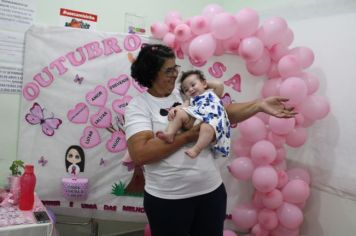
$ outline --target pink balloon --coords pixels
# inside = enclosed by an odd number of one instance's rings
[[[165,16],[165,23],[168,25],[171,20],[172,22],[172,19],[181,19],[181,15],[180,12],[176,11],[172,11],[168,12]]]
[[[284,56],[288,54],[289,50],[287,46],[280,44],[276,44],[272,46],[269,51],[270,52],[270,56],[272,60],[277,62]]]
[[[254,168],[254,166],[251,159],[246,157],[240,157],[235,159],[234,159],[229,166],[229,170],[232,175],[236,178],[240,180],[247,180],[251,178]]]
[[[251,230],[251,233],[253,233],[249,236],[268,236],[269,234],[268,230],[264,229],[260,224],[257,224],[253,226]],[[246,236],[248,236],[247,234]]]
[[[274,145],[270,142],[266,140],[262,140],[257,142],[251,147],[251,158],[254,164],[257,165],[266,165],[271,163],[275,160],[276,156],[276,149]]]
[[[271,230],[275,229],[278,225],[278,218],[276,212],[272,210],[268,209],[262,209],[258,214],[258,222],[262,228],[267,230]]]
[[[222,45],[225,51],[230,52],[234,54],[238,54],[239,45],[240,43],[240,39],[238,35],[234,35],[228,39],[222,40]]]
[[[314,75],[309,73],[303,73],[301,76],[302,80],[303,78],[305,83],[306,83],[308,90],[308,95],[310,95],[317,91],[320,85],[319,79]]]
[[[304,122],[304,116],[301,114],[299,113],[295,115],[296,124],[297,128],[298,126],[302,126]]]
[[[300,226],[303,221],[303,214],[302,212],[296,205],[284,202],[280,208],[278,208],[277,213],[278,218],[281,225],[289,229],[296,229]]]
[[[213,38],[211,34],[204,34],[198,36],[191,41],[189,48],[189,54],[192,59],[198,61],[202,62],[205,61],[210,58],[214,54],[216,47],[216,42],[214,38]]]
[[[168,31],[168,27],[165,23],[157,22],[153,24],[152,24],[150,28],[152,36],[157,39],[162,39]]]
[[[290,99],[287,103],[288,105],[295,106],[299,104],[305,100],[307,96],[307,87],[303,79],[296,77],[289,77],[282,82],[280,86],[279,91],[280,96]]]
[[[261,56],[261,57],[254,61],[247,61],[246,64],[247,69],[249,73],[255,76],[261,76],[267,74],[267,73],[269,70],[271,64],[271,60],[268,52],[265,48]]]
[[[224,11],[223,7],[217,4],[210,4],[208,5],[203,8],[202,15],[204,16],[210,21],[212,20],[214,16],[218,14],[223,12]]]
[[[304,117],[309,119],[312,120],[322,119],[323,118],[329,113],[330,109],[329,103],[327,101],[324,97],[314,94],[307,97],[300,107],[300,111],[304,116]]]
[[[297,127],[288,134],[286,140],[287,145],[291,146],[289,147],[294,147],[294,148],[302,146],[306,141],[307,137],[307,130],[303,127]]]
[[[277,154],[275,159],[272,163],[272,165],[276,165],[280,163],[285,160],[286,155],[286,151],[285,151],[284,147],[281,147],[277,149],[276,152]]]
[[[242,58],[247,61],[254,61],[261,57],[264,51],[264,47],[262,41],[256,37],[247,37],[242,40],[239,47],[239,53]]]
[[[266,80],[263,85],[261,92],[262,97],[266,98],[267,97],[271,96],[275,96],[279,95],[279,88],[282,82],[282,79],[278,78],[274,78],[272,79]]]
[[[257,223],[257,212],[255,208],[250,204],[241,204],[234,208],[231,214],[232,215],[232,219],[235,224],[238,228],[244,229],[248,229],[250,228]]]
[[[259,18],[258,14],[254,9],[248,8],[243,8],[235,15],[237,23],[238,33],[238,35],[241,37],[239,38],[243,38],[253,35],[256,31],[258,27],[259,22]]]
[[[237,24],[236,19],[232,14],[224,12],[221,13],[217,14],[213,17],[213,18],[211,22],[211,27],[212,35],[217,39],[224,40],[222,39],[227,39],[231,37],[236,34],[237,30]]]
[[[258,191],[254,191],[253,195],[252,196],[252,203],[255,208],[260,209],[264,208],[264,206],[262,202],[262,198],[264,194],[265,193],[262,193]]]
[[[233,153],[238,157],[240,157],[249,156],[252,144],[252,143],[244,139],[240,138],[239,139],[235,139],[237,140],[233,142],[232,147]]]
[[[285,78],[289,77],[296,76],[300,75],[302,71],[302,67],[296,57],[292,55],[284,55],[278,62],[278,70],[281,76]]]
[[[298,203],[305,202],[309,196],[310,195],[310,191],[309,186],[307,183],[302,180],[298,179],[292,179],[283,187],[282,192],[284,200],[285,201],[291,203]]]
[[[144,236],[151,236],[151,232],[149,224],[146,224],[144,230]]]
[[[273,165],[273,166],[277,172],[283,170],[284,172],[287,168],[287,165],[286,160],[284,160],[278,163]]]
[[[288,28],[287,23],[283,18],[279,17],[273,17],[268,19],[262,24],[262,28],[264,33],[264,42],[267,47],[270,47],[282,41],[281,39],[282,39]]]
[[[271,79],[272,78],[276,78],[280,77],[280,75],[278,69],[278,64],[276,62],[272,61],[271,60],[271,64],[269,69],[267,73],[267,77]]]
[[[267,140],[271,142],[276,148],[282,148],[286,141],[286,138],[284,136],[276,134],[272,132],[269,132],[267,136]],[[276,157],[277,159],[277,156]]]
[[[255,188],[259,191],[264,193],[272,191],[277,186],[278,182],[278,178],[277,173],[273,167],[268,165],[264,166],[260,166],[255,169],[252,176],[252,182]]]
[[[278,170],[277,173],[278,177],[278,181],[277,188],[280,189],[282,188],[288,183],[289,179],[287,174],[286,171],[282,170]]]
[[[275,133],[280,135],[284,135],[287,134],[293,130],[295,125],[295,119],[293,118],[289,118],[287,119],[283,118],[279,118],[272,116],[270,116],[269,121],[269,128]]]
[[[237,236],[237,235],[234,231],[230,230],[224,230],[223,232],[223,236]]]
[[[181,24],[177,26],[176,27],[174,30],[175,37],[177,41],[183,42],[188,40],[192,37],[191,32],[191,30],[189,26],[185,24]]]
[[[242,137],[246,140],[252,142],[257,142],[257,141],[265,139],[267,135],[267,130],[265,125],[263,121],[257,117],[252,117],[240,123],[240,132]]]
[[[309,185],[310,183],[310,176],[307,170],[300,168],[295,168],[287,170],[287,174],[289,179],[291,180],[295,179],[299,179],[302,180]]]
[[[282,193],[278,190],[277,189],[273,189],[271,192],[265,193],[262,197],[262,201],[263,205],[265,208],[273,210],[276,209],[282,205],[283,201],[283,197]]]
[[[292,43],[294,39],[294,34],[293,32],[289,27],[284,34],[281,40],[280,44],[285,46],[288,47]]]
[[[290,55],[294,55],[298,59],[299,63],[304,69],[312,65],[312,64],[314,60],[314,54],[312,50],[306,47],[296,47],[292,49],[291,49],[289,53]]]
[[[220,40],[216,39],[216,48],[213,55],[216,56],[220,56],[224,54],[225,53],[225,49],[224,49],[222,44],[222,40]]]
[[[163,38],[162,42],[167,46],[173,49],[175,49],[177,45],[175,38],[175,35],[172,33],[168,32]]]
[[[195,35],[199,35],[207,33],[210,31],[210,27],[209,22],[206,17],[202,16],[195,16],[191,19],[190,24],[191,30]]]

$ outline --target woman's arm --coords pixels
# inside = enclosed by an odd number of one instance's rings
[[[129,153],[131,158],[136,165],[142,165],[151,163],[156,162],[165,158],[177,151],[180,148],[186,144],[197,140],[199,134],[199,130],[200,126],[196,125],[191,129],[185,132],[176,135],[175,139],[173,143],[167,143],[160,139],[155,137],[152,131],[142,131],[137,133],[132,136],[127,140],[128,148]]]
[[[214,80],[207,80],[207,86],[209,89],[213,89],[214,93],[219,97],[222,97],[224,89],[224,86],[222,82]]]
[[[293,107],[288,108],[283,104],[289,100],[281,97],[269,97],[257,100],[249,102],[241,103],[233,103],[226,106],[226,110],[231,123],[236,123],[241,122],[251,117],[259,112],[264,112],[271,115],[281,118],[289,118],[293,117],[297,113],[293,111]]]

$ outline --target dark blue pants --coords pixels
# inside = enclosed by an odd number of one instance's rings
[[[145,192],[144,195],[144,208],[149,221],[152,236],[222,236],[225,217],[226,215],[226,205],[227,197],[224,185],[223,184],[212,192],[194,197],[183,199],[174,200],[157,198]]]

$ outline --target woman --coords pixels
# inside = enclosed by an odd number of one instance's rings
[[[151,229],[152,236],[222,236],[226,209],[226,192],[219,171],[214,163],[213,154],[209,148],[203,149],[195,159],[189,158],[184,152],[186,148],[191,146],[197,140],[199,133],[199,126],[195,126],[191,129],[181,133],[176,136],[173,143],[168,143],[154,136],[158,130],[164,130],[168,123],[167,114],[160,111],[169,109],[183,101],[178,91],[174,88],[180,67],[176,65],[174,52],[168,47],[157,44],[155,45],[144,45],[138,55],[131,68],[131,75],[139,84],[148,88],[146,92],[132,99],[126,109],[125,118],[125,129],[129,153],[132,159],[136,165],[145,165],[145,182],[144,205]],[[286,109],[282,103],[288,100],[276,96],[264,99],[240,104],[235,103],[226,107],[229,118],[232,123],[240,122],[259,112],[264,112],[279,117],[292,117],[295,113],[290,109]]]

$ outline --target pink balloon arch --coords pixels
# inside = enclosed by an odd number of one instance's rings
[[[165,22],[159,22],[152,24],[151,29],[152,36],[175,50],[178,54],[183,54],[188,56],[193,65],[198,66],[204,65],[210,57],[222,55],[226,53],[238,55],[244,60],[247,70],[251,75],[267,77],[262,88],[261,97],[274,96],[282,96],[290,99],[286,105],[294,107],[298,114],[295,118],[285,119],[280,119],[267,115],[259,114],[241,123],[239,127],[240,137],[232,142],[232,148],[235,158],[229,166],[230,174],[241,181],[251,180],[255,190],[250,202],[238,205],[232,212],[232,220],[239,229],[250,229],[250,235],[260,236],[267,235],[283,236],[298,235],[300,226],[304,220],[302,210],[310,194],[310,177],[308,172],[301,168],[287,169],[286,162],[286,146],[294,148],[301,147],[307,140],[307,128],[319,120],[324,118],[330,112],[330,106],[326,98],[315,93],[319,87],[319,81],[317,77],[303,70],[311,66],[314,60],[314,54],[312,50],[303,46],[290,48],[295,36],[284,18],[276,17],[271,17],[260,24],[258,12],[250,8],[244,8],[234,14],[228,13],[220,6],[216,4],[210,4],[205,7],[200,15],[183,20],[178,12],[174,11],[168,13],[165,18]],[[234,235],[234,233],[226,230],[223,235]]]

